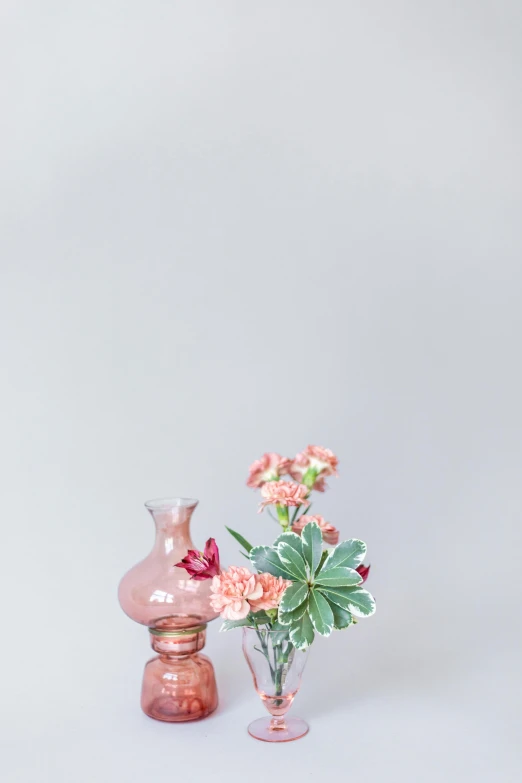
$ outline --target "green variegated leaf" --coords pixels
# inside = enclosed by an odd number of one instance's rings
[[[364,617],[371,616],[375,611],[375,601],[369,592],[359,587],[353,587],[349,588],[346,588],[349,598],[347,608],[351,613],[357,617]]]
[[[278,545],[277,550],[280,560],[284,567],[291,573],[294,580],[303,581],[307,580],[306,566],[302,556],[291,546],[287,542],[283,542]]]
[[[289,636],[289,627],[281,624],[281,623],[277,621],[272,624],[271,640],[273,647],[280,645],[284,642],[288,640]],[[272,633],[277,630],[280,633]]]
[[[220,632],[224,632],[238,627],[249,626],[253,623],[249,618],[245,618],[240,620],[226,620],[221,624]]]
[[[329,552],[328,550],[324,550],[322,553],[320,561],[315,573],[315,578],[320,573],[327,558],[328,558]]]
[[[227,526],[225,526],[227,530],[244,549],[249,553],[253,547],[242,535],[233,530]]]
[[[290,546],[293,547],[300,556],[303,557],[303,548],[302,541],[300,536],[292,532],[284,532],[274,541],[273,547],[276,548],[281,543],[286,543]]]
[[[329,569],[323,568],[321,572],[315,577],[315,585],[334,586],[346,586],[346,587],[358,585],[362,582],[362,578],[358,572],[350,568],[344,567],[338,567]]]
[[[290,640],[295,647],[300,650],[304,649],[311,645],[314,639],[314,630],[308,613],[305,613],[301,618],[290,627],[290,633],[289,631]]]
[[[277,620],[272,623],[272,627],[271,630],[276,631],[284,631],[286,634],[288,631],[288,627],[285,626],[280,624],[279,620]]]
[[[352,616],[350,612],[338,606],[334,603],[329,602],[331,608],[333,613],[334,619],[334,629],[341,630],[353,624],[353,620]]]
[[[281,611],[281,606],[279,607],[278,620],[280,624],[288,626],[288,625],[292,625],[303,616],[303,615],[308,609],[308,598],[306,598],[304,602],[300,604],[297,608],[293,609],[292,611],[286,612]]]
[[[355,569],[363,560],[367,550],[366,543],[357,539],[352,539],[342,542],[331,551],[328,558],[325,562],[322,569],[324,571],[336,567],[349,567]]]
[[[280,612],[290,612],[300,606],[306,599],[308,595],[308,585],[298,582],[296,582],[289,586],[284,593],[279,608]]]
[[[316,589],[322,593],[329,601],[334,603],[347,611],[350,601],[350,591],[354,588],[344,587],[334,587],[318,586]]]
[[[326,598],[318,591],[312,590],[309,596],[309,612],[310,618],[315,629],[320,635],[329,636],[333,628],[334,619],[332,610]]]
[[[250,552],[250,560],[259,573],[267,572],[275,576],[281,576],[286,579],[294,579],[292,574],[281,562],[278,552],[271,547],[265,546],[255,546]]]
[[[304,557],[310,570],[310,575],[314,575],[320,563],[322,552],[322,532],[316,522],[308,523],[303,529],[302,534],[303,551]]]

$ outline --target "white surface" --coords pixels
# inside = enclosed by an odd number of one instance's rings
[[[308,719],[312,731],[302,740],[277,747],[254,741],[246,734],[246,724],[264,713],[252,686],[239,647],[239,637],[229,634],[224,642],[213,637],[210,642],[222,697],[218,712],[203,722],[173,726],[152,721],[139,712],[138,703],[143,645],[122,627],[114,630],[130,647],[119,652],[109,643],[102,658],[102,644],[93,645],[91,667],[86,655],[80,655],[85,685],[75,692],[65,685],[40,716],[18,708],[3,728],[3,763],[12,781],[143,781],[168,774],[193,780],[218,779],[265,781],[273,764],[279,776],[288,777],[298,773],[304,779],[320,776],[320,770],[368,781],[413,781],[420,776],[425,781],[516,781],[519,767],[519,723],[516,708],[519,698],[510,674],[518,664],[518,655],[498,653],[488,659],[465,660],[471,650],[451,651],[443,630],[424,646],[416,642],[409,622],[400,646],[392,633],[363,631],[349,640],[343,634],[315,645],[293,712]],[[48,691],[44,671],[36,675],[39,691]],[[72,673],[75,667],[63,663],[54,669]]]
[[[134,783],[152,779],[311,780],[418,783],[520,783],[520,709],[521,241],[520,2],[228,2],[56,2],[3,2],[0,46],[3,80],[0,316],[2,320],[1,457],[3,532],[0,569],[3,630],[0,714],[0,780],[4,783]],[[164,494],[200,497],[193,525],[197,544],[215,534],[227,564],[239,558],[222,525],[230,524],[258,543],[276,532],[244,484],[249,463],[269,448],[291,455],[311,441],[328,446],[341,456],[341,476],[315,508],[349,535],[368,541],[376,617],[314,646],[295,710],[311,724],[310,736],[281,748],[257,743],[246,735],[246,724],[262,713],[240,650],[240,635],[210,632],[207,650],[215,663],[221,695],[219,713],[198,725],[166,726],[146,719],[138,708],[142,668],[149,654],[146,632],[126,619],[115,602],[118,579],[151,545],[152,524],[141,502]]]

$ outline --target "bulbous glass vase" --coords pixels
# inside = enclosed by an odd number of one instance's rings
[[[287,631],[273,631],[260,628],[243,627],[243,652],[251,670],[256,690],[272,717],[259,718],[251,723],[248,727],[249,734],[257,739],[268,742],[285,742],[297,739],[305,735],[310,729],[305,721],[296,717],[285,717],[300,687],[302,674],[306,663],[309,649],[297,650],[290,640]]]
[[[217,691],[213,666],[209,659],[199,652],[204,645],[206,624],[217,617],[210,605],[210,580],[200,581],[191,580],[185,569],[174,567],[190,550],[195,548],[190,535],[190,521],[198,500],[183,498],[168,498],[148,501],[145,505],[153,517],[156,528],[155,544],[148,556],[128,571],[120,582],[118,594],[121,607],[131,619],[149,628],[152,649],[159,654],[146,664],[142,689],[141,706],[145,713],[155,719],[172,722],[186,721],[205,717],[217,708]]]

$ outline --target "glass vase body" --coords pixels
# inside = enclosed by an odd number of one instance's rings
[[[148,556],[128,571],[120,582],[118,594],[121,607],[131,619],[149,628],[152,648],[159,654],[149,661],[145,668],[142,690],[141,705],[146,714],[156,719],[173,722],[192,720],[209,715],[217,707],[217,693],[214,671],[210,660],[199,652],[204,645],[206,624],[217,616],[210,606],[210,580],[200,581],[191,580],[186,570],[174,566],[194,547],[190,533],[190,522],[198,501],[184,498],[171,498],[150,501],[145,504],[154,519],[156,531],[154,546]]]
[[[305,650],[297,650],[290,641],[287,631],[282,632],[249,627],[243,627],[243,651],[253,677],[254,685],[258,694],[272,717],[259,718],[250,724],[247,730],[254,738],[269,742],[284,742],[297,739],[305,735],[310,729],[304,720],[294,717],[286,717],[287,712],[291,706],[300,687],[302,674],[306,664],[309,647]]]

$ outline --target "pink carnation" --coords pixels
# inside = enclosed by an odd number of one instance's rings
[[[259,509],[261,512],[266,505],[274,504],[287,507],[292,506],[309,505],[310,501],[306,500],[310,490],[304,485],[292,482],[280,480],[282,481],[274,481],[265,483],[261,489],[261,494],[263,498]]]
[[[336,545],[339,539],[339,532],[337,528],[330,523],[326,522],[322,516],[318,515],[302,515],[292,526],[292,531],[300,535],[306,525],[313,522],[317,523],[321,530],[324,542],[329,544]]]
[[[256,576],[244,567],[231,566],[228,570],[214,577],[210,586],[211,591],[210,602],[214,611],[219,612],[224,619],[231,620],[238,620],[246,618],[251,609],[250,601],[262,600],[263,592],[263,585],[256,580]]]
[[[324,477],[331,475],[337,476],[338,459],[331,450],[320,446],[309,445],[305,450],[297,454],[288,471],[294,480],[301,482],[304,475],[310,467],[317,472],[317,477],[313,487],[316,491],[324,491],[326,487]]]
[[[256,612],[261,610],[266,611],[278,607],[284,592],[293,583],[280,577],[276,577],[268,573],[261,573],[256,576],[256,583],[262,587],[263,593],[261,597],[250,602],[252,607],[252,611]]]
[[[338,459],[334,453],[329,449],[320,446],[308,445],[306,449],[298,454],[293,462],[299,466],[316,468],[318,474],[327,475],[338,475],[337,471]]]
[[[249,476],[246,483],[250,488],[258,488],[267,482],[279,479],[281,475],[287,473],[291,463],[291,460],[273,452],[263,454],[260,459],[255,461],[249,468]]]

